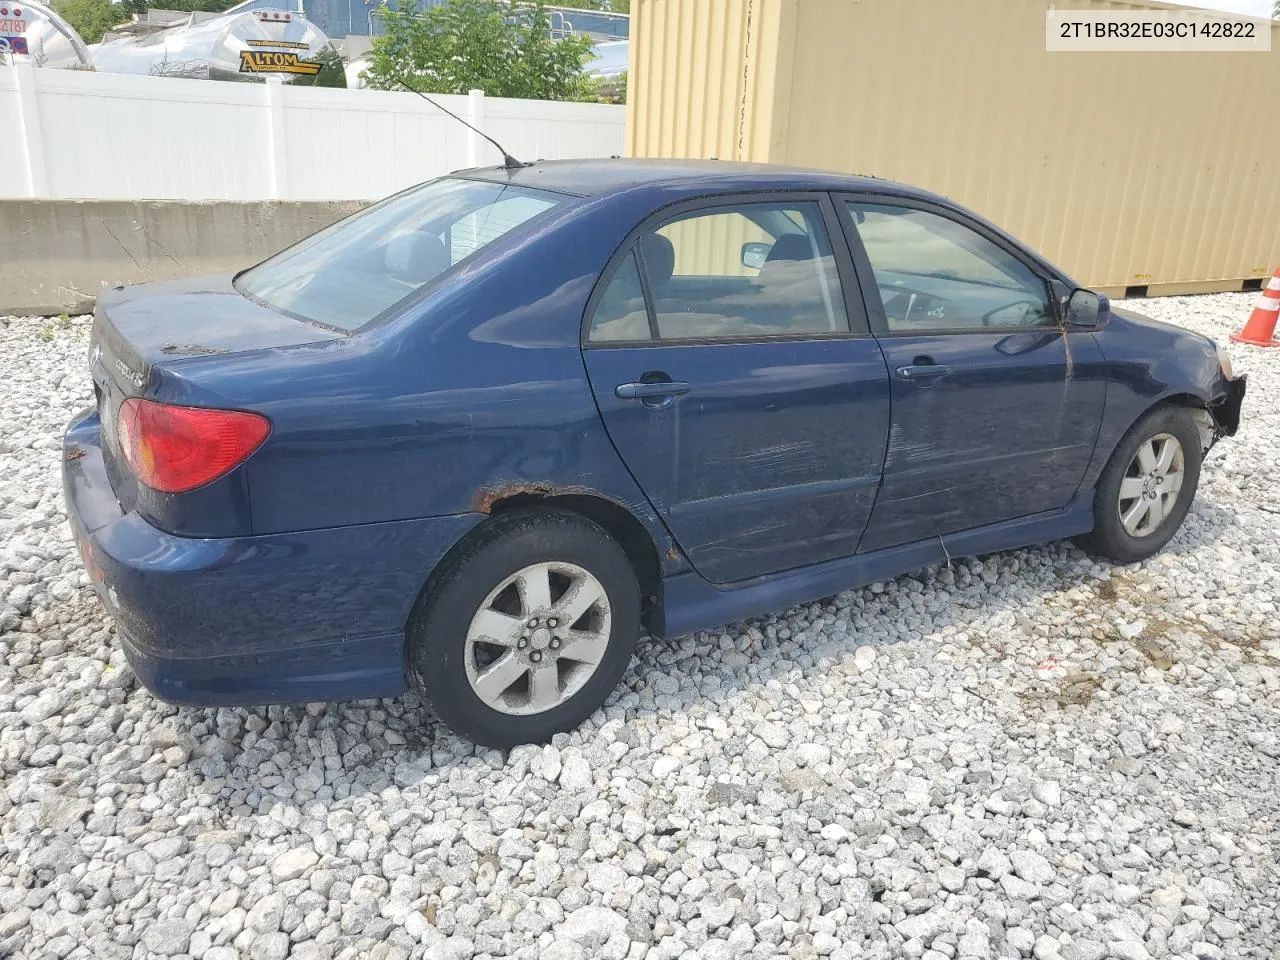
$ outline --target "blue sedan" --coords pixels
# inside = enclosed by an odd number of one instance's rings
[[[544,740],[583,721],[617,686],[641,632],[672,638],[957,558],[1070,537],[1121,563],[1149,557],[1173,536],[1191,506],[1205,452],[1237,428],[1245,385],[1212,340],[1117,309],[978,216],[939,196],[878,179],[723,163],[612,160],[468,170],[397,194],[236,275],[113,290],[99,300],[90,349],[97,406],[74,419],[65,435],[64,490],[80,550],[139,680],[173,703],[224,705],[398,696],[415,683],[443,721],[475,741],[496,746]]]

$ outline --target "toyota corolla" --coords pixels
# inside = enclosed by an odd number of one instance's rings
[[[876,179],[734,164],[618,160],[542,163],[466,171],[399,193],[235,276],[134,286],[101,297],[89,348],[97,405],[74,419],[65,437],[65,492],[75,537],[138,678],[157,695],[177,703],[221,705],[399,696],[415,683],[443,721],[480,743],[542,741],[593,713],[619,682],[642,630],[661,639],[741,619],[955,558],[1072,537],[1122,564],[1152,555],[1174,535],[1191,505],[1205,452],[1237,427],[1245,385],[1213,341],[1115,308],[988,222],[940,196]]]

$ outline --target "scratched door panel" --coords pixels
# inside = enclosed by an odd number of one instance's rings
[[[933,381],[915,382],[894,376],[892,426],[885,465],[883,486],[860,549],[864,552],[1065,507],[1074,496],[1092,453],[1105,401],[1105,361],[1091,333],[1067,333],[1053,329],[882,338],[881,342],[891,372],[925,359],[950,368],[950,373]]]
[[[731,582],[855,553],[875,499],[889,430],[889,384],[883,356],[873,339],[834,338],[782,342],[670,344],[589,349],[583,352],[596,398],[613,443],[699,573],[716,583]],[[689,384],[688,391],[660,405],[615,396],[615,386],[660,377]]]

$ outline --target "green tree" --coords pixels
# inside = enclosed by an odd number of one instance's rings
[[[542,0],[518,10],[499,0],[449,0],[420,14],[392,11],[385,13],[386,34],[374,40],[372,65],[366,74],[371,87],[396,90],[402,76],[423,92],[461,94],[471,89],[481,89],[491,96],[552,100],[594,99],[594,86],[583,70],[591,57],[589,39],[575,36],[556,41],[551,39],[549,20]]]
[[[301,76],[295,76],[292,82],[296,86],[336,87],[343,88],[347,86],[345,73],[342,61],[335,48],[331,45],[327,45],[309,59],[320,64],[322,69],[313,77]]]
[[[155,5],[145,0],[54,0],[53,8],[70,23],[87,43],[98,43],[106,31],[116,26],[129,21],[134,14],[143,14],[153,5],[162,9],[189,12],[193,11],[216,12],[224,11],[241,0],[159,0]]]
[[[144,9],[154,6],[160,9],[190,12],[223,12],[241,0],[161,0],[153,5],[145,0],[131,0],[131,2],[140,3]]]
[[[95,43],[101,40],[104,33],[111,28],[129,19],[130,11],[122,4],[116,4],[106,0],[55,0],[53,7],[80,35],[86,43]]]
[[[627,97],[628,71],[624,71],[615,78],[597,80],[595,86],[596,99],[604,103],[626,104]]]

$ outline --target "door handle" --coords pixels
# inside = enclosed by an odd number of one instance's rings
[[[915,364],[898,367],[895,373],[897,377],[904,380],[915,381],[934,379],[948,375],[951,371],[950,366],[939,364]]]
[[[661,381],[657,382],[637,382],[620,384],[615,387],[615,396],[620,399],[641,399],[674,397],[688,393],[690,389],[690,383],[681,381]]]

